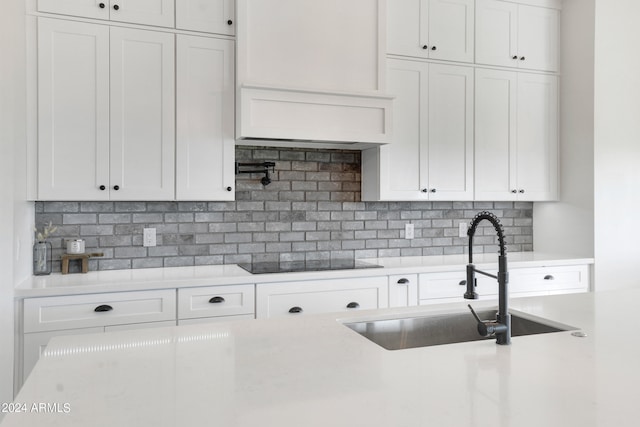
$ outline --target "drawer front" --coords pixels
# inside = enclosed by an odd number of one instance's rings
[[[247,285],[219,286],[192,288],[186,288],[178,289],[178,319],[189,319],[222,316],[243,315],[255,313],[255,287],[252,283]]]
[[[388,307],[388,277],[375,277],[373,278],[352,278],[298,282],[262,284],[257,285],[256,312],[256,318],[268,318],[306,314],[338,312],[361,309],[372,309]]]
[[[406,275],[395,275],[389,276],[389,307],[401,307],[414,306],[418,304],[418,274],[408,274]]]
[[[429,299],[454,298],[462,298],[466,290],[466,271],[459,272],[427,273],[419,275],[419,297],[422,305],[422,300]],[[498,295],[498,287],[497,280],[480,274],[476,273],[477,285],[475,289],[480,297],[494,295]],[[487,270],[487,273],[496,274],[497,271]]]
[[[582,291],[587,292],[589,289],[589,267],[585,265],[580,265],[576,266],[568,266],[525,268],[514,269],[510,274],[509,282],[511,292],[542,292],[557,293],[564,290],[569,291]]]
[[[24,329],[25,333],[32,332],[58,330],[137,323],[167,321],[176,321],[176,290],[158,290],[154,291],[126,292],[52,297],[24,299]]]

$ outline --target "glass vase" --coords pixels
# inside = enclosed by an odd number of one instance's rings
[[[33,249],[33,275],[49,275],[52,271],[52,246],[50,242],[43,241],[45,242],[35,242]]]

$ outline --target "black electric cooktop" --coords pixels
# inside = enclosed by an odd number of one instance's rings
[[[381,268],[382,266],[352,259],[335,259],[333,260],[303,261],[277,262],[266,262],[244,263],[238,264],[240,267],[253,274],[279,273],[288,272],[322,271],[327,270],[345,270],[354,269]]]

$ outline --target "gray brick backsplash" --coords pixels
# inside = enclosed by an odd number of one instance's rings
[[[236,202],[154,202],[142,201],[120,202],[81,202],[75,201],[37,202],[35,207],[37,227],[51,222],[59,227],[51,240],[57,259],[65,252],[67,238],[85,238],[87,251],[104,253],[103,257],[90,259],[90,270],[108,270],[239,263],[243,262],[319,260],[337,258],[360,258],[460,254],[467,252],[468,239],[458,237],[458,223],[469,222],[480,210],[490,210],[500,217],[506,232],[509,251],[531,251],[533,246],[533,203],[526,202],[360,202],[360,152],[344,150],[285,149],[242,146],[236,148],[236,160],[247,162],[273,161],[277,164],[271,185],[263,186],[260,182],[261,174],[236,175]],[[474,252],[493,252],[497,250],[493,228],[487,223],[479,227],[474,242]],[[156,228],[158,247],[142,247],[142,230],[146,227]],[[415,239],[404,240],[404,229],[407,222],[414,225]],[[71,271],[77,273],[78,267],[72,262]],[[56,262],[53,271],[60,271],[60,263]]]

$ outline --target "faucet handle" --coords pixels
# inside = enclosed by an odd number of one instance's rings
[[[481,320],[475,311],[469,303],[468,307],[473,315],[477,322],[477,329],[479,334],[484,337],[488,337],[506,331],[506,325],[501,324],[496,321],[485,321]]]

